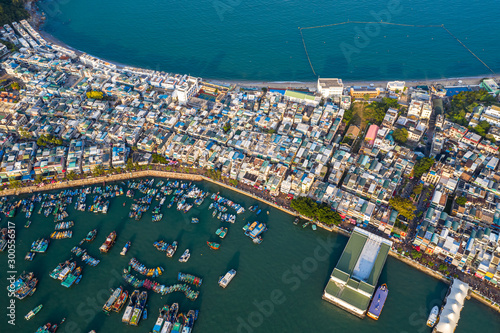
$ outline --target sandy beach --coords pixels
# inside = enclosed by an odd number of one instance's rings
[[[388,82],[393,81],[405,81],[408,87],[423,85],[433,85],[440,84],[444,86],[461,86],[478,85],[482,79],[487,78],[500,79],[500,75],[490,73],[481,75],[452,78],[435,78],[408,80],[402,80],[396,77],[392,80],[360,80],[355,80],[343,79],[344,86],[363,86],[386,87]],[[237,86],[243,88],[253,88],[258,89],[262,88],[291,89],[308,89],[314,92],[317,88],[317,81],[307,81],[303,82],[299,81],[265,81],[239,80],[226,80],[214,78],[203,77],[202,80],[217,84]],[[74,48],[55,37],[49,33],[43,30],[43,21],[38,10],[32,10],[29,22],[40,34],[44,38],[49,42],[69,49],[73,51],[78,55],[85,53],[85,52]],[[122,69],[129,66],[114,60],[104,59],[91,55],[113,64]]]

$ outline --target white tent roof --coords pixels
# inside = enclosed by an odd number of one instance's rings
[[[455,279],[450,289],[447,299],[446,303],[441,312],[438,323],[435,328],[436,332],[443,333],[453,333],[458,323],[460,317],[460,313],[463,306],[469,290],[469,285],[457,279]]]

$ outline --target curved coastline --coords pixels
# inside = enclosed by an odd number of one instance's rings
[[[405,81],[408,86],[429,85],[433,84],[450,85],[459,85],[463,86],[479,84],[480,80],[486,78],[500,79],[500,74],[485,73],[471,76],[444,78],[429,78],[400,80],[400,78],[395,78],[391,80],[353,80],[341,78],[346,85],[353,86],[362,86],[373,85],[379,87],[385,87],[388,82],[398,80]],[[206,81],[218,84],[241,86],[251,88],[264,88],[262,87],[282,88],[305,89],[316,90],[317,81],[288,81],[284,80],[276,81],[252,80],[240,79],[225,79],[201,77]],[[41,21],[38,11],[35,18],[29,21],[35,24],[35,28],[40,35],[48,41],[52,43],[69,49],[78,54],[82,54],[87,52],[75,48],[62,41],[53,35],[43,30],[43,24],[37,23]],[[122,69],[126,67],[137,67],[121,63],[119,61],[102,58],[91,54],[92,56],[113,64]],[[169,72],[167,69],[162,71]],[[182,73],[174,73],[177,74],[184,74]]]
[[[252,198],[268,205],[274,208],[293,216],[299,216],[296,212],[281,206],[248,192],[230,185],[212,179],[206,176],[199,174],[182,173],[169,171],[155,170],[145,170],[143,171],[135,171],[97,177],[93,177],[76,180],[69,180],[44,186],[28,186],[16,189],[5,189],[0,191],[0,197],[13,195],[28,194],[36,192],[57,190],[82,186],[86,186],[110,182],[121,181],[131,179],[147,177],[155,177],[196,181],[206,181],[239,193]],[[442,274],[423,265],[406,256],[400,254],[394,250],[389,251],[390,256],[438,280],[450,285],[452,280]],[[350,237],[350,231],[336,226],[328,226],[314,221],[310,218],[300,215],[300,218],[315,223],[324,230],[341,234],[346,237]],[[470,296],[499,313],[500,313],[500,305],[491,301],[475,290],[471,290]]]

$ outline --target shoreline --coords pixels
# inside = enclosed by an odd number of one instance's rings
[[[312,219],[298,214],[286,208],[282,207],[248,192],[199,174],[179,173],[166,171],[152,170],[146,170],[142,171],[136,171],[108,176],[92,177],[79,180],[74,180],[66,181],[61,183],[49,184],[45,186],[29,186],[17,189],[0,190],[0,197],[14,195],[28,194],[38,192],[64,189],[64,188],[94,185],[102,183],[120,181],[145,177],[155,177],[196,181],[206,181],[260,201],[284,212],[288,214],[314,223]],[[389,255],[418,270],[419,271],[447,284],[452,283],[449,279],[440,273],[390,249]],[[494,304],[489,301],[482,295],[471,289],[470,296],[492,309],[500,313],[500,304]],[[351,237],[349,232],[336,226],[329,227],[320,223],[316,223],[318,227],[331,232],[335,232],[344,236]]]
[[[478,85],[483,78],[490,78],[500,80],[500,74],[485,73],[485,74],[472,75],[460,77],[438,78],[404,79],[399,78],[383,80],[358,80],[342,79],[344,86],[363,86],[386,87],[388,82],[395,81],[402,81],[406,82],[406,86],[430,85],[434,84],[466,86],[471,85]],[[227,85],[249,88],[272,88],[283,89],[287,88],[300,89],[309,89],[316,92],[317,81],[258,80],[232,79],[223,79],[202,77],[202,80],[208,82],[216,84]],[[50,43],[64,47],[73,51],[78,55],[87,54],[115,65],[122,71],[125,67],[138,68],[142,68],[99,57],[74,48],[43,29],[43,21],[40,14],[40,8],[32,12],[29,21],[37,32]],[[162,71],[175,74],[167,70]],[[36,2],[31,3],[36,7]],[[182,75],[180,72],[176,74]]]

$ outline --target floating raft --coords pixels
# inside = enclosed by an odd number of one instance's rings
[[[176,284],[169,286],[162,285],[156,282],[152,281],[148,279],[142,280],[138,279],[131,274],[124,273],[123,276],[124,280],[135,288],[139,288],[142,287],[153,291],[156,293],[163,295],[169,294],[175,292],[183,292],[188,300],[196,300],[199,295],[199,291],[192,290],[190,286],[186,284]]]
[[[136,258],[131,258],[129,262],[129,265],[137,272],[145,276],[152,277],[157,277],[162,274],[164,270],[161,266],[154,268],[148,268],[143,264],[139,262]]]
[[[199,287],[202,285],[202,278],[200,278],[190,274],[187,274],[180,272],[178,274],[178,281],[189,283]]]

